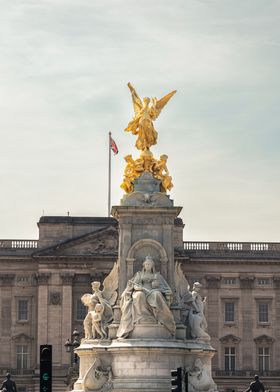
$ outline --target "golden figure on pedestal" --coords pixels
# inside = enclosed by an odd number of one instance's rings
[[[154,127],[153,123],[159,115],[161,111],[171,98],[176,92],[175,90],[166,95],[158,101],[155,97],[150,99],[150,98],[145,97],[142,102],[136,91],[132,85],[128,82],[128,86],[131,92],[133,104],[135,115],[132,121],[130,121],[125,131],[129,132],[130,130],[134,135],[138,135],[136,143],[136,148],[142,151],[150,150],[148,149],[157,143],[157,132]]]
[[[161,181],[160,191],[165,193],[165,192],[173,187],[172,178],[169,174],[166,163],[168,156],[164,154],[160,158],[159,160],[155,159],[150,149],[151,146],[156,144],[158,134],[154,127],[153,123],[159,115],[162,109],[176,92],[175,90],[166,95],[158,101],[157,98],[144,98],[143,103],[132,85],[128,82],[128,86],[131,92],[135,116],[129,123],[125,130],[127,132],[132,132],[132,134],[137,135],[136,148],[141,151],[140,157],[134,161],[131,154],[124,157],[127,164],[124,173],[124,178],[121,187],[126,193],[130,193],[134,191],[133,181],[145,172],[151,173],[153,177]]]

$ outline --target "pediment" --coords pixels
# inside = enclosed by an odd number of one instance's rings
[[[12,336],[12,340],[16,341],[17,342],[27,342],[33,340],[33,338],[23,333],[22,333]]]
[[[271,344],[273,343],[275,339],[267,335],[263,334],[264,335],[261,335],[255,338],[254,340],[256,343],[263,344],[261,343]]]
[[[234,343],[236,344],[240,342],[241,340],[240,338],[232,334],[229,334],[224,336],[219,340],[223,343]]]
[[[80,256],[102,254],[108,254],[116,253],[118,249],[118,229],[111,226],[106,228],[95,231],[78,237],[67,240],[58,244],[38,251],[32,255],[36,257],[43,256]]]

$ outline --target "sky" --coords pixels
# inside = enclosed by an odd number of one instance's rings
[[[120,153],[112,158],[112,205],[118,205],[122,196],[120,185],[125,164],[123,157],[130,153],[137,159],[139,152],[134,146],[136,137],[123,131],[134,115],[127,81],[132,83],[140,96],[155,96],[159,98],[176,88],[177,93],[164,109],[154,124],[159,135],[157,144],[152,150],[155,156],[168,155],[168,167],[175,186],[169,194],[176,206],[183,206],[181,216],[185,224],[184,241],[280,241],[280,158],[279,154],[280,140],[279,100],[280,92],[280,0],[58,0],[0,0],[0,238],[34,239],[38,237],[37,223],[41,215],[99,216],[107,216],[108,166],[108,132],[111,131]]]

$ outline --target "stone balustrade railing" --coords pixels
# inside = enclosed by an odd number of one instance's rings
[[[36,249],[38,246],[38,240],[34,240],[18,239],[9,239],[1,240],[0,238],[0,249]]]
[[[261,252],[280,251],[280,243],[248,242],[206,242],[184,241],[184,249],[192,251],[242,251]]]
[[[280,243],[250,242],[220,242],[184,241],[184,250],[205,251],[244,251],[261,252],[276,251],[280,251]],[[1,240],[0,238],[0,249],[36,249],[38,246],[38,240],[18,239],[7,239]]]

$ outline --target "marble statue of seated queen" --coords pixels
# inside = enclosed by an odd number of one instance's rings
[[[173,315],[170,309],[170,306],[172,298],[172,292],[170,287],[160,273],[155,271],[155,264],[153,260],[150,256],[147,256],[144,261],[142,270],[136,273],[132,279],[128,281],[127,286],[121,296],[120,306],[122,314],[119,327],[117,333],[117,338],[127,338],[132,333],[136,326],[141,325],[160,325],[166,328],[166,329],[170,335],[175,335],[175,323]]]

